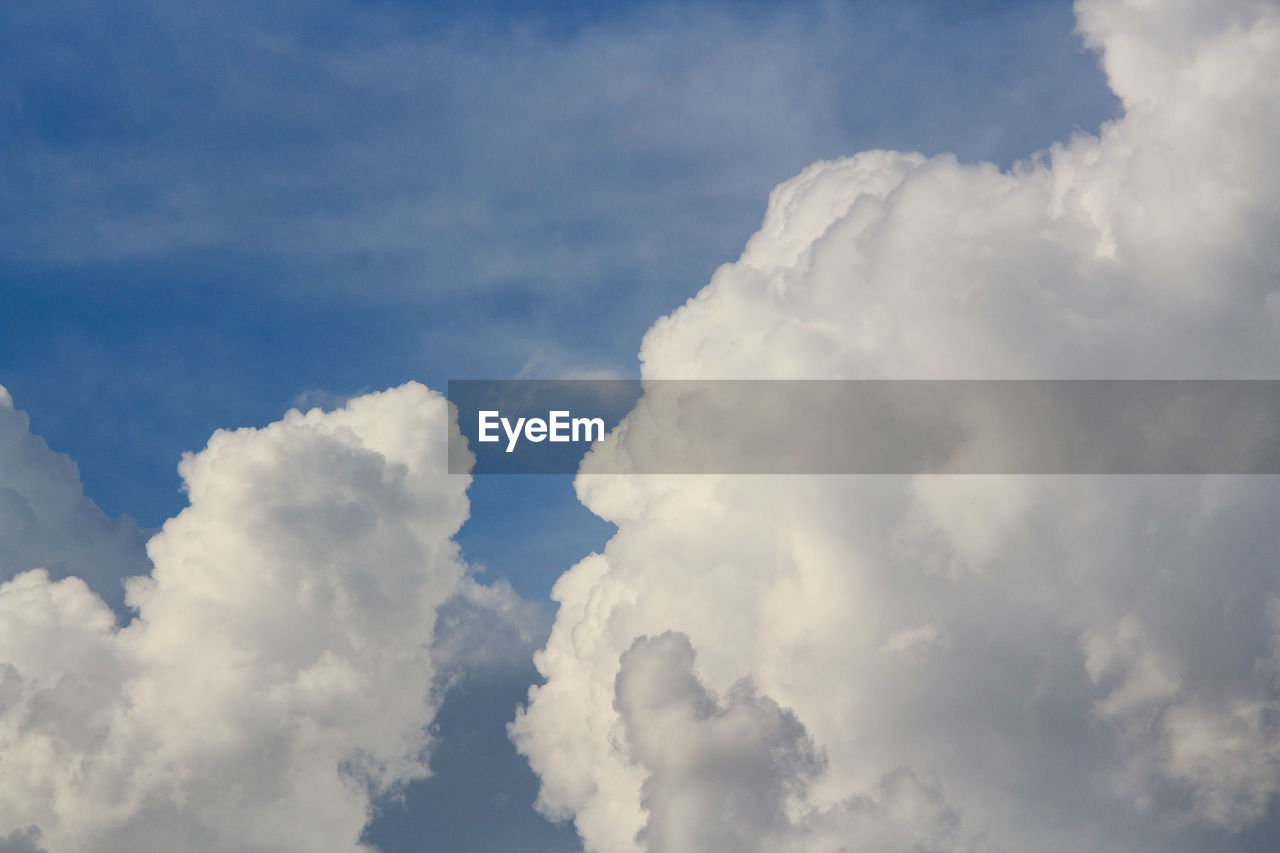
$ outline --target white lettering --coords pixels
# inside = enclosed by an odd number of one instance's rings
[[[572,441],[603,441],[605,433],[605,426],[602,418],[572,418]],[[583,438],[579,439],[579,426],[583,427],[585,434]],[[592,437],[593,430],[597,431],[597,438]]]
[[[555,410],[548,412],[548,419],[520,417],[514,420],[502,416],[498,410],[479,410],[478,415],[478,441],[486,443],[501,441],[498,431],[499,425],[507,438],[505,453],[512,453],[522,437],[530,442],[539,443],[545,440],[558,443],[603,440],[606,431],[603,418],[571,417],[569,410]]]
[[[570,440],[567,430],[570,425],[568,418],[570,414],[567,410],[554,410],[549,413],[550,434],[548,439],[552,442],[566,442]]]
[[[492,435],[489,430],[495,430],[499,427],[496,419],[499,414],[497,410],[483,410],[478,412],[478,441],[483,442],[495,442],[499,441],[499,437],[495,431]]]
[[[500,420],[508,438],[507,453],[512,453],[518,440],[520,431],[525,422],[524,418],[518,418],[513,429],[508,419],[504,417]]]

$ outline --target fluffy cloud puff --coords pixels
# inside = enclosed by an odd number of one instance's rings
[[[43,569],[25,571],[0,587],[0,763],[0,829],[7,849],[91,850],[356,851],[373,796],[427,773],[428,726],[434,713],[432,644],[437,610],[457,589],[465,571],[451,537],[467,516],[466,477],[446,475],[447,404],[417,383],[355,399],[338,411],[291,412],[267,428],[217,432],[203,451],[185,456],[180,467],[191,503],[146,545],[155,571],[127,582],[127,602],[138,614],[128,626],[117,628],[113,612],[76,576],[55,580]],[[465,612],[485,610],[482,592],[471,590]],[[499,605],[512,597],[499,591],[491,595]]]
[[[569,570],[553,591],[562,608],[537,666],[547,678],[510,730],[542,781],[540,805],[549,815],[573,818],[590,851],[701,850],[739,843],[744,833],[795,851],[914,849],[942,843],[991,850],[1099,851],[1273,849],[1280,833],[1269,814],[1280,787],[1276,537],[1274,478],[966,477],[580,477],[576,487],[587,506],[620,527],[605,549]],[[1126,113],[1095,136],[1082,135],[1003,172],[989,165],[878,150],[815,165],[773,191],[763,225],[736,263],[722,267],[698,296],[650,329],[641,349],[644,376],[655,378],[1274,378],[1280,371],[1280,168],[1280,10],[1273,3],[1087,1],[1077,6],[1084,38],[1097,49]],[[893,822],[854,803],[885,801],[908,778],[934,818]],[[684,635],[689,646],[654,676],[650,636]],[[744,812],[733,805],[754,794],[771,804]],[[779,766],[751,760],[763,752],[786,759]],[[926,826],[946,828],[930,842],[917,837]]]

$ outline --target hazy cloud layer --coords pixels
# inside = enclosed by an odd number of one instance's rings
[[[25,571],[0,587],[0,762],[0,825],[12,850],[39,843],[53,851],[196,849],[210,851],[355,851],[374,796],[427,774],[428,728],[438,701],[431,684],[439,666],[460,667],[493,655],[446,636],[433,656],[437,610],[458,591],[465,571],[451,538],[467,516],[466,477],[445,475],[446,402],[419,384],[354,399],[338,411],[291,412],[269,427],[216,433],[203,451],[185,456],[180,467],[191,503],[146,545],[155,571],[128,581],[128,603],[139,615],[120,629],[110,609],[75,576],[54,581],[44,569]],[[468,580],[451,616],[459,633],[529,634],[537,625],[509,590],[480,588]]]
[[[574,818],[589,851],[694,850],[741,847],[744,825],[794,851],[917,849],[1155,851],[1270,850],[1280,836],[1270,812],[1280,784],[1276,735],[1280,539],[1272,519],[1280,492],[1272,478],[973,477],[923,478],[579,477],[583,502],[620,528],[605,550],[570,569],[553,591],[562,608],[537,666],[546,677],[511,732],[542,781],[541,804],[548,815]],[[1280,10],[1273,3],[1136,3],[1095,0],[1077,11],[1127,112],[1095,137],[1081,135],[1011,169],[879,150],[812,166],[774,191],[763,224],[736,263],[722,267],[697,297],[652,327],[640,352],[650,378],[1050,378],[1275,377],[1280,371],[1280,173],[1272,160],[1280,142]],[[884,814],[916,814],[902,823],[929,838],[877,834]]]

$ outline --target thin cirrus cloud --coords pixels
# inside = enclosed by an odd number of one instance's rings
[[[576,483],[580,499],[619,530],[602,551],[568,570],[552,592],[561,609],[537,667],[545,677],[510,730],[541,780],[540,806],[547,815],[572,819],[592,853],[668,850],[1262,850],[1277,846],[1280,595],[1274,477],[625,477],[582,474]],[[1280,297],[1276,293],[1280,126],[1280,10],[1270,3],[1139,3],[1087,0],[1076,11],[1126,112],[1094,136],[1079,135],[1009,169],[885,150],[813,165],[774,190],[762,228],[695,298],[651,327],[640,350],[645,378],[1274,378],[1280,366]]]
[[[310,262],[307,286],[339,257],[387,266],[360,282],[367,295],[383,299],[525,283],[578,292],[600,278],[653,278],[656,248],[666,269],[711,244],[726,252],[750,220],[718,215],[757,200],[772,184],[814,158],[839,152],[851,134],[892,138],[908,128],[919,146],[949,142],[969,156],[996,156],[1049,141],[1026,138],[1027,126],[1061,132],[1104,116],[1111,106],[1088,84],[1055,91],[1055,73],[1080,79],[1089,65],[1078,51],[1044,50],[1054,64],[1028,62],[1031,45],[1067,40],[1052,3],[996,12],[994,21],[948,20],[927,3],[890,13],[869,5],[809,5],[731,13],[713,6],[643,6],[557,32],[546,9],[499,24],[481,15],[457,18],[387,3],[354,11],[338,5],[305,11],[281,4],[234,4],[213,9],[180,4],[105,5],[95,17],[57,4],[8,11],[15,94],[5,105],[11,146],[23,155],[5,166],[15,197],[6,252],[10,257],[78,263],[160,255],[186,249],[232,249]],[[984,97],[968,107],[991,116],[978,123],[958,109],[957,67],[984,78]],[[1026,73],[1000,84],[982,60],[995,55]],[[1016,118],[1040,110],[1035,124]]]

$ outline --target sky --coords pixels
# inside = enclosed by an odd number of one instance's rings
[[[1277,838],[1280,608],[1272,478],[621,478],[448,475],[442,460],[447,380],[479,378],[1277,378],[1280,173],[1274,166],[1280,11],[1269,2],[652,3],[188,2],[6,4],[0,33],[0,582],[0,851],[219,850],[447,851],[1272,850]]]

